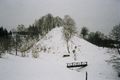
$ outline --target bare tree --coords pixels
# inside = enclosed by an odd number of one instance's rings
[[[63,31],[65,40],[66,40],[67,44],[67,50],[69,54],[70,52],[68,43],[70,39],[75,32],[75,22],[69,15],[65,15],[64,18],[63,22],[64,20],[64,26],[62,27],[64,27]]]
[[[18,32],[22,32],[26,30],[25,26],[22,24],[21,24],[17,26],[17,30]]]

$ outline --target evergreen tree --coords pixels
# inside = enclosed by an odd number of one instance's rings
[[[0,57],[3,57],[1,56],[5,53],[4,52],[9,50],[10,44],[9,46],[10,42],[9,34],[6,28],[5,30],[3,27],[0,27]]]
[[[88,27],[82,27],[81,32],[81,36],[82,34],[83,38],[87,37],[85,36],[88,35],[88,31],[90,31],[86,28]]]
[[[116,47],[118,51],[119,55],[120,53],[120,24],[116,25],[115,25],[112,30],[110,34],[110,38],[116,41],[117,42]]]

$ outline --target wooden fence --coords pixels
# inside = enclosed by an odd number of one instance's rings
[[[86,62],[74,62],[70,63],[67,63],[67,68],[78,67],[84,67],[88,66],[88,63]]]

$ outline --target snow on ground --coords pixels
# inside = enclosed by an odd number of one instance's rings
[[[52,31],[47,34],[44,38],[34,45],[33,49],[37,50],[39,53],[39,58],[35,59],[36,58],[29,57],[25,58],[17,56],[7,54],[5,57],[0,59],[0,80],[85,80],[85,73],[88,72],[88,80],[120,80],[117,76],[117,74],[114,70],[111,65],[106,62],[106,60],[110,59],[111,56],[108,54],[106,54],[106,49],[100,48],[76,36],[75,36],[69,41],[70,51],[71,52],[70,57],[67,57],[63,58],[62,56],[65,54],[67,54],[66,44],[64,40],[63,41],[62,27],[54,29]],[[69,69],[66,67],[67,63],[74,62],[74,56],[72,52],[74,50],[74,48],[76,52],[77,57],[77,61],[76,62],[86,61],[88,62],[88,66],[82,69],[78,68]],[[46,48],[46,51],[42,51],[41,47],[42,48]],[[75,46],[78,47],[75,49]]]

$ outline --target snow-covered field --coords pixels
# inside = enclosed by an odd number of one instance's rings
[[[117,74],[110,64],[107,63],[106,60],[109,60],[111,56],[107,53],[107,49],[104,49],[96,46],[76,36],[73,37],[69,42],[70,50],[71,52],[70,57],[61,57],[65,54],[67,54],[66,44],[64,40],[63,41],[62,27],[54,29],[52,31],[47,34],[45,38],[44,38],[34,45],[30,52],[29,51],[29,55],[31,55],[32,50],[37,50],[39,53],[39,58],[36,58],[36,59],[29,56],[30,57],[25,57],[25,58],[17,56],[7,54],[7,55],[0,59],[0,80],[85,80],[86,75],[86,71],[88,74],[88,80],[120,80],[120,78],[117,77]],[[73,49],[74,51],[75,46],[77,46],[76,50],[77,62],[86,61],[88,62],[88,66],[84,68],[77,68],[69,69],[65,66],[67,66],[67,63],[74,62],[74,56],[72,52]],[[42,48],[46,48],[46,50],[45,52],[41,50]]]

